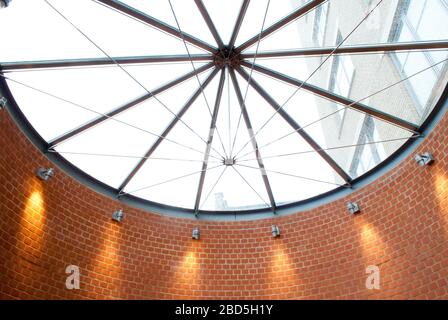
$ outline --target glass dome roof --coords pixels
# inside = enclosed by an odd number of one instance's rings
[[[448,0],[238,0],[224,1],[202,0],[95,0],[66,1],[62,0],[13,0],[7,8],[0,10],[2,45],[0,52],[0,75],[5,81],[22,113],[47,145],[47,151],[59,155],[93,178],[115,189],[117,196],[131,195],[154,203],[188,209],[194,211],[243,211],[266,208],[274,211],[279,207],[325,194],[339,188],[346,188],[387,159],[408,141],[420,137],[422,123],[433,113],[447,83],[448,33]]]

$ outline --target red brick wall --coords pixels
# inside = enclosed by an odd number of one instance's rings
[[[447,115],[418,150],[431,150],[437,160],[433,166],[421,168],[410,158],[384,176],[348,197],[309,211],[273,219],[245,222],[199,222],[162,216],[126,207],[126,220],[121,225],[111,222],[111,213],[122,205],[85,187],[59,170],[47,184],[35,178],[36,167],[51,165],[30,143],[17,128],[5,111],[0,111],[0,298],[42,299],[109,299],[198,298],[219,299],[223,298],[364,299],[448,298],[448,127]],[[65,267],[70,264],[79,265],[81,272],[81,290],[65,289]],[[378,265],[381,272],[381,290],[367,290],[365,268],[369,265]],[[362,214],[355,216],[348,215],[344,203],[354,198],[362,207]],[[273,239],[269,227],[274,222],[281,227],[282,237]],[[191,230],[198,223],[202,236],[200,241],[191,241]]]

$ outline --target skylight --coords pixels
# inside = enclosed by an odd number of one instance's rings
[[[202,0],[94,0],[13,0],[7,8],[0,10],[0,27],[3,31],[0,55],[0,71],[21,111],[48,146],[48,152],[56,153],[93,178],[114,188],[118,197],[133,196],[158,204],[188,209],[196,213],[266,209],[275,212],[279,207],[322,195],[339,188],[350,188],[351,184],[386,160],[409,140],[419,138],[422,125],[434,110],[447,83],[448,33],[448,3],[444,0],[275,0],[238,0],[224,1]]]

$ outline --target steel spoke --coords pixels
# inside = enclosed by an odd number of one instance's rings
[[[215,40],[218,45],[218,47],[220,50],[224,49],[224,44],[212,20],[202,0],[195,0],[196,5],[198,8],[203,18],[207,25]]]
[[[235,23],[229,44],[229,48],[233,48],[235,44],[240,29],[246,13],[248,7],[250,2],[250,0],[243,0],[239,13],[239,14]]]
[[[265,26],[266,19],[270,4],[270,0],[268,0],[262,23],[261,29],[259,34],[259,38],[257,42],[256,50],[254,60],[253,58],[252,66],[250,70],[250,74],[247,86],[246,87],[245,93],[243,101],[245,103],[247,96],[249,88],[249,85],[252,77],[253,71],[253,66],[255,63],[256,59],[256,55],[258,52],[261,39],[261,34],[264,29],[264,24]],[[242,116],[242,112],[240,112],[240,113],[235,134],[232,147],[230,151],[230,155],[232,158],[233,151],[236,141],[238,134]]]
[[[333,52],[334,55],[341,54],[369,53],[384,52],[409,51],[421,50],[448,49],[448,41],[427,41],[423,42],[399,43],[370,44],[364,45],[356,45],[340,47],[309,48],[294,50],[290,50],[270,51],[254,53],[245,53],[241,54],[241,59],[251,59],[255,57],[262,58],[296,57],[326,55]]]
[[[140,161],[119,187],[119,193],[121,193],[128,184],[141,168],[149,157],[154,153],[164,139],[175,126],[179,121],[180,119],[188,110],[200,94],[202,88],[198,88],[195,92],[191,98],[187,102],[178,113],[176,117],[174,118],[163,132],[160,138],[158,138]],[[212,72],[207,78],[202,85],[204,88],[208,85],[217,73],[218,69],[215,68]]]
[[[191,60],[196,61],[213,61],[213,55],[202,54],[190,55],[192,56],[184,55],[169,55],[147,56],[114,57],[112,59],[106,58],[69,59],[55,60],[22,61],[18,62],[8,62],[0,63],[0,69],[3,72],[7,72],[25,70],[48,69],[87,67],[93,67],[113,65],[119,64],[122,65],[145,64],[158,63],[190,62]]]
[[[188,42],[196,46],[212,53],[216,52],[217,49],[205,42],[179,30],[151,16],[123,3],[119,1],[113,0],[95,0],[96,2],[101,3],[107,6],[137,20],[154,27],[179,39],[179,35],[182,34],[183,38]]]
[[[238,100],[246,126],[248,132],[252,142],[252,144],[262,177],[270,202],[272,210],[276,210],[276,205],[271,187],[269,181],[268,177],[266,173],[263,161],[258,148],[257,142],[254,137],[254,134],[251,122],[248,114],[246,108],[239,86],[236,77],[235,73],[233,69],[229,69],[229,71]]]
[[[205,179],[206,171],[208,165],[209,157],[211,146],[213,142],[214,132],[216,128],[216,123],[222,96],[225,79],[225,73],[224,69],[222,69],[217,92],[213,114],[211,121],[208,139],[203,161],[202,170],[203,170],[200,177],[194,209],[197,213],[199,206],[200,200],[202,195],[202,191]]]

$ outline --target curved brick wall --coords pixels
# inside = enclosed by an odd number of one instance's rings
[[[123,224],[113,223],[110,218],[112,212],[122,205],[85,187],[59,170],[47,184],[40,181],[33,175],[37,167],[51,165],[22,134],[4,110],[0,112],[0,298],[93,299],[214,298],[290,298],[299,299],[322,298],[355,299],[396,298],[448,298],[448,114],[439,124],[419,149],[432,151],[437,161],[432,167],[420,168],[410,158],[373,183],[350,196],[362,205],[362,214],[354,217],[347,214],[345,204],[348,199],[342,199],[309,211],[273,219],[245,222],[199,222],[162,216],[125,207],[126,219]],[[81,272],[81,290],[65,289],[65,267],[70,264],[79,265]],[[369,265],[378,265],[381,272],[381,290],[367,290],[365,268]],[[270,226],[274,221],[281,227],[282,236],[274,240],[270,235]],[[191,241],[191,230],[197,224],[201,227],[202,239],[198,241]]]

